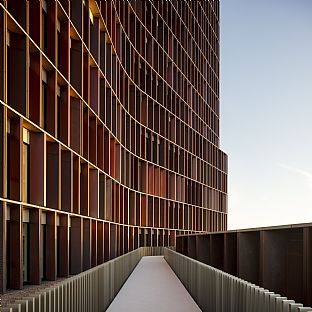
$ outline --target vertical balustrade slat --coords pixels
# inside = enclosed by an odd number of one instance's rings
[[[165,259],[197,303],[203,311],[220,312],[295,312],[308,311],[312,312],[312,308],[304,307],[300,304],[265,289],[236,277],[210,266],[176,252],[168,248],[164,248],[164,255]]]
[[[102,311],[106,310],[126,280],[143,256],[156,255],[164,255],[165,259],[203,311],[222,312],[307,312],[312,312],[312,308],[304,307],[300,304],[248,282],[176,252],[170,248],[160,247],[141,247],[112,260],[41,290],[32,296],[26,297],[15,302],[9,307],[1,309],[1,312],[25,312],[57,312],[75,311],[79,312],[94,311]]]

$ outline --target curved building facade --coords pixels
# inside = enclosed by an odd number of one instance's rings
[[[8,288],[19,289],[25,284],[39,284],[44,280],[52,280],[78,273],[141,246],[175,245],[175,235],[226,230],[227,216],[227,157],[219,148],[219,1],[159,1],[31,0],[0,1],[0,4],[0,149],[0,213],[1,225],[0,259],[1,293]]]

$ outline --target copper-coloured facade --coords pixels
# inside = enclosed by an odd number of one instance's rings
[[[0,291],[22,288],[25,283],[35,284],[78,273],[141,246],[160,246],[175,245],[175,235],[225,230],[227,219],[227,157],[219,148],[219,1],[160,1],[30,0],[0,1],[0,258]]]

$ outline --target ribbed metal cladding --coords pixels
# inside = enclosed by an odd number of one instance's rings
[[[75,311],[79,312],[90,311],[105,311],[137,264],[143,256],[164,255],[165,259],[202,310],[209,312],[297,312],[312,311],[312,309],[297,303],[292,300],[248,282],[190,258],[165,247],[142,247],[136,250],[63,281],[56,285],[42,290],[31,297],[17,301],[10,307],[1,309],[2,312],[18,312],[22,311],[35,312],[64,312]]]
[[[176,252],[169,248],[165,248],[164,253],[165,259],[176,274],[202,310],[212,312],[293,312],[312,311],[312,308],[304,307],[301,303],[296,303],[292,300],[248,282],[226,273]]]
[[[69,312],[73,311],[78,312],[105,311],[137,264],[143,256],[163,255],[163,247],[142,247],[96,267],[70,278],[37,292],[30,297],[25,297],[21,300],[17,300],[10,306],[0,310],[2,312],[61,312]]]
[[[245,229],[214,233],[187,235],[178,236],[176,240],[176,251],[184,255],[194,259],[265,288],[302,303],[306,306],[312,306],[312,223],[304,223],[302,224],[293,224],[269,227]]]
[[[220,149],[219,118],[219,1],[113,0],[9,0],[0,1],[0,140],[0,197],[4,210],[0,217],[0,244],[3,248],[0,257],[0,293],[5,293],[7,289],[22,289],[25,283],[35,285],[80,273],[142,246],[175,246],[176,235],[225,230],[227,226],[227,155]],[[32,238],[23,245],[23,236]],[[32,250],[28,265],[26,253]]]

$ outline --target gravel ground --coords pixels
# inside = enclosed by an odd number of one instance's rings
[[[20,290],[9,290],[4,294],[0,295],[1,303],[1,308],[7,307],[12,304],[17,300],[23,299],[24,297],[28,297],[35,294],[40,291],[53,285],[55,285],[64,280],[66,278],[61,278],[54,281],[43,281],[42,284],[38,285],[24,285],[24,288]]]

